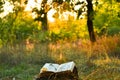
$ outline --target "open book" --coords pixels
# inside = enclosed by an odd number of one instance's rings
[[[72,72],[75,66],[75,63],[73,62],[74,61],[65,63],[58,65],[60,64],[48,63],[47,63],[41,68],[40,73],[47,71],[56,72],[68,71],[68,70]]]

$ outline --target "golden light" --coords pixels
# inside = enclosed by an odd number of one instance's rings
[[[31,12],[33,8],[38,7],[36,8],[40,9],[42,0],[36,0],[36,3],[35,0],[28,0],[28,4],[26,6],[24,11],[26,11]],[[11,2],[5,1],[5,3],[3,7],[4,11],[4,12],[0,14],[0,17],[3,17],[7,15],[11,12],[13,12],[13,10],[14,6],[10,3]],[[69,16],[74,16],[76,19],[76,13],[71,13],[73,12],[65,11],[67,12],[63,12],[61,15],[59,12],[59,19],[62,20],[68,20]],[[54,9],[50,9],[52,10],[49,10],[47,14],[48,16],[48,21],[53,22],[55,21],[55,18],[53,16],[57,11]],[[34,13],[29,13],[34,19],[37,15]],[[52,0],[48,0],[47,4],[49,4],[49,6],[52,2]],[[81,6],[76,6],[76,8],[79,8]]]
[[[47,16],[49,21],[52,22],[56,21],[55,20],[55,18],[53,18],[53,16],[57,11],[54,9],[50,9],[52,10],[49,10],[47,14],[49,16]]]
[[[5,0],[5,4],[3,6],[4,13],[3,11],[0,15],[1,19],[2,18],[9,14],[9,13],[13,12],[13,10],[14,6],[9,2]]]
[[[33,8],[36,7],[39,9],[40,9],[42,0],[37,0],[36,2],[33,0],[29,0],[27,5],[25,9],[25,11],[32,11]],[[53,15],[56,11],[53,9],[52,9],[48,11],[47,16],[48,14],[48,19],[50,22],[54,22],[56,20],[52,17]],[[38,16],[34,13],[32,13],[32,17],[34,18]],[[48,0],[47,4],[50,4],[52,1],[53,0]]]
[[[35,4],[34,0],[29,0],[27,5],[25,9],[25,11],[30,11],[35,7],[36,3]]]

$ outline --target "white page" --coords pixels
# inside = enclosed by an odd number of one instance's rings
[[[42,73],[44,71],[49,71],[56,72],[58,67],[59,67],[59,64],[49,63],[47,63],[41,68],[40,73]]]
[[[75,66],[75,64],[72,60],[72,62],[65,63],[60,65],[57,70],[57,72],[65,71],[70,70],[72,72]]]

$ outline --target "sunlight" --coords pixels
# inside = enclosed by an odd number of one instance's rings
[[[38,9],[40,9],[42,0],[37,0],[36,2],[33,0],[29,0],[27,5],[25,9],[25,11],[32,11],[32,9],[36,7]],[[54,22],[55,20],[56,19],[52,17],[56,11],[57,10],[52,9],[48,11],[47,16],[48,14],[48,19],[50,22]],[[38,16],[34,13],[32,13],[32,17],[35,18]],[[51,4],[52,2],[52,0],[48,0],[47,4]]]
[[[69,20],[69,17],[73,17],[73,21],[74,20],[78,17],[77,16],[76,12],[65,11],[65,13],[64,11],[61,15],[60,13],[59,19],[62,20]]]
[[[56,21],[55,20],[55,18],[53,18],[53,16],[57,11],[54,9],[50,9],[52,10],[49,10],[47,14],[49,16],[47,16],[49,21],[52,22]]]
[[[1,19],[2,18],[9,14],[10,12],[14,12],[13,11],[14,6],[9,2],[5,0],[5,4],[3,6],[4,13],[3,11],[0,15]]]
[[[36,3],[35,4],[34,0],[29,0],[27,5],[25,9],[25,11],[30,11],[34,8]]]
[[[29,0],[27,5],[26,6],[25,10],[23,11],[28,11],[29,12],[30,11],[31,12],[33,8],[37,7],[35,8],[40,9],[42,1],[43,0],[36,0],[36,3],[35,0]],[[13,10],[14,6],[10,3],[11,2],[5,1],[5,3],[3,7],[4,11],[4,12],[0,14],[0,17],[3,17],[7,15],[11,12],[13,12]],[[61,13],[63,14],[58,14],[60,15],[59,18],[59,19],[64,20],[68,20],[69,16],[74,16],[72,17],[76,18],[76,13],[71,13],[73,12],[66,11],[66,12]],[[54,22],[55,20],[55,18],[53,16],[57,11],[53,9],[52,9],[48,11],[47,16],[48,14],[48,19],[50,22]],[[76,7],[75,5],[75,10],[79,10],[77,9],[81,8],[81,5],[77,5]],[[31,15],[34,19],[37,15],[35,13],[31,13]],[[50,5],[52,2],[52,0],[48,0],[47,3],[48,4]],[[75,0],[74,3],[78,1],[79,0]]]

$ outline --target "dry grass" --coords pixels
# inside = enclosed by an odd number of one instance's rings
[[[91,44],[89,40],[85,39],[73,40],[75,41],[67,40],[60,40],[54,43],[34,43],[34,48],[32,45],[32,49],[30,48],[32,50],[28,50],[26,44],[21,44],[13,46],[9,46],[1,48],[0,51],[0,70],[1,70],[0,74],[0,78],[3,78],[11,76],[14,77],[18,78],[21,80],[32,80],[33,76],[39,73],[39,69],[47,62],[63,63],[64,62],[71,61],[75,61],[76,65],[78,69],[80,79],[85,80],[110,80],[108,79],[114,80],[118,80],[119,78],[120,70],[119,65],[120,67],[120,35],[117,35],[113,36],[104,36],[100,38],[97,38],[97,41],[93,44]],[[1,67],[3,66],[9,66],[7,67]],[[24,76],[26,74],[27,72],[27,76]],[[21,67],[25,67],[26,68],[21,68]]]

